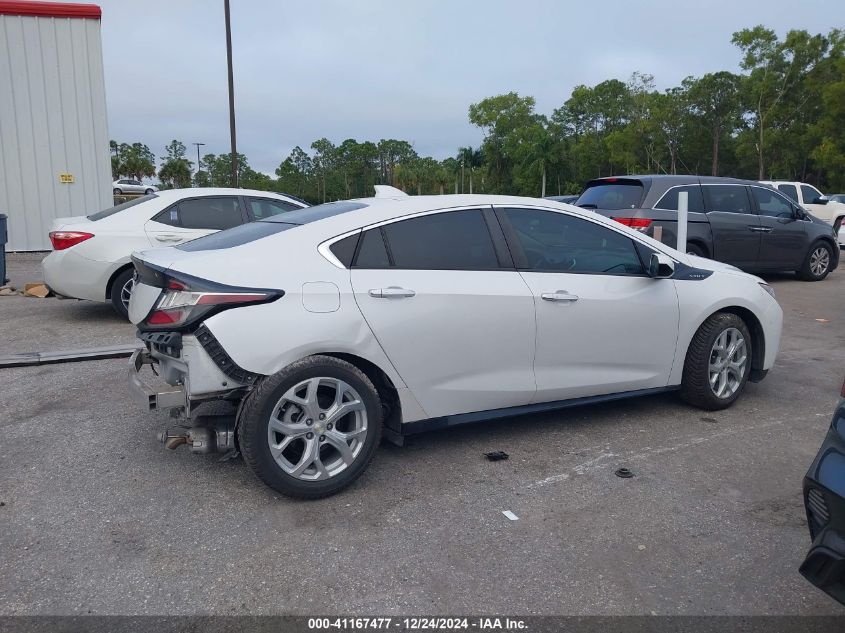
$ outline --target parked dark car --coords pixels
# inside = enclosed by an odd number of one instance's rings
[[[759,182],[717,177],[670,175],[647,175],[603,178],[590,181],[575,204],[596,211],[675,247],[677,242],[677,211],[680,191],[688,194],[688,217],[687,252],[727,263],[749,272],[796,271],[803,280],[819,281],[838,266],[839,250],[834,231],[830,225],[814,217],[781,192]]]
[[[812,583],[845,605],[845,382],[843,384],[840,401],[825,439],[803,482],[804,499],[812,545],[799,572]]]
[[[555,195],[551,196],[546,196],[545,199],[546,199],[563,203],[572,204],[578,199],[579,195]]]

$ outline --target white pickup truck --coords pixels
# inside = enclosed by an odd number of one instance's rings
[[[845,245],[845,228],[843,228],[843,219],[845,219],[845,203],[831,200],[812,185],[800,182],[778,181],[760,181],[775,188],[795,201],[803,208],[814,216],[827,222],[835,227],[838,234],[839,245]]]

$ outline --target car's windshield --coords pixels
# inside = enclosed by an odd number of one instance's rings
[[[87,219],[94,221],[100,220],[120,212],[127,209],[143,203],[157,197],[157,194],[148,194],[117,205],[112,207],[92,214],[87,216]]]
[[[575,203],[576,205],[584,208],[614,210],[621,209],[630,209],[639,207],[642,201],[644,189],[642,183],[636,180],[626,180],[608,179],[588,183],[587,187]]]

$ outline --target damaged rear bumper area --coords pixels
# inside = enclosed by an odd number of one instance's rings
[[[172,418],[183,419],[160,434],[159,438],[166,447],[173,449],[185,444],[194,453],[228,452],[235,449],[236,410],[248,389],[259,377],[245,372],[233,364],[211,334],[208,330],[191,335],[172,332],[138,333],[146,348],[137,351],[132,355],[128,370],[128,381],[132,395],[138,404],[146,411],[168,411]],[[222,401],[222,412],[209,415],[197,415],[196,409],[201,403]]]

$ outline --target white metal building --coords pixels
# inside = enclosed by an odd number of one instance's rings
[[[86,214],[112,206],[111,174],[100,26],[101,8],[91,4],[9,1],[0,0],[0,212],[8,216],[8,251],[50,250],[48,234],[53,218]]]

